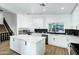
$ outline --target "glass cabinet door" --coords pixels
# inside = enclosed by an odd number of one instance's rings
[[[55,23],[51,23],[50,25],[49,23],[49,32],[55,32]]]

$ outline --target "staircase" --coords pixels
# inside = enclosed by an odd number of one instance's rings
[[[8,31],[10,35],[13,35],[13,32],[5,19],[6,18],[3,18],[3,22]]]
[[[8,32],[4,25],[5,24],[0,24],[0,33]]]
[[[11,35],[13,35],[13,32],[6,21],[4,17],[3,22],[3,24],[0,24],[0,40],[1,42],[7,40],[9,40]]]

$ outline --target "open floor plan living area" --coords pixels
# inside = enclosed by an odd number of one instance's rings
[[[79,55],[79,21],[78,23],[79,19],[79,3],[0,3],[0,55]]]

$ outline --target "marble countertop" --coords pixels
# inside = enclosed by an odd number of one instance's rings
[[[30,42],[35,43],[36,43],[41,40],[44,39],[45,39],[45,37],[37,36],[25,35],[19,35],[15,36],[10,36],[13,38],[22,40],[32,43]]]
[[[70,43],[79,43],[79,37],[77,36],[67,35],[68,39]]]
[[[56,34],[43,33],[31,33],[36,36],[40,36],[44,34],[44,35],[53,36],[53,37],[56,36],[54,37],[58,36],[62,37],[67,38],[70,43],[79,43],[79,36],[69,35]]]

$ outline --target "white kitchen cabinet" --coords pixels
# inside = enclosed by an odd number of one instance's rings
[[[68,47],[67,43],[66,36],[62,35],[58,35],[55,39],[55,43],[56,45],[61,47],[66,48]]]
[[[19,47],[18,49],[19,45],[19,40],[18,40],[14,38],[10,37],[10,48],[13,48],[11,49],[17,52],[19,52]]]
[[[56,35],[48,35],[48,44],[57,46],[65,48],[69,47],[68,46],[68,41],[66,40],[66,36],[64,35],[58,35],[54,34]]]
[[[45,52],[45,40],[42,40],[36,43],[36,47],[39,47],[37,48],[36,49],[36,54],[39,55],[37,54],[43,55]],[[41,42],[42,41],[44,42]],[[41,44],[40,45],[40,43],[41,43]]]
[[[20,40],[20,46],[21,44],[20,48],[20,52],[19,53],[23,55],[30,55],[34,54],[35,56],[36,52],[35,44],[32,45],[28,43],[25,42],[27,41],[24,41]]]
[[[27,51],[27,41],[25,41],[21,39],[19,41],[19,45],[21,45],[17,48],[19,48],[19,52],[17,53],[24,54],[25,54],[25,51]]]
[[[48,44],[53,45],[55,45],[55,35],[48,35]]]

